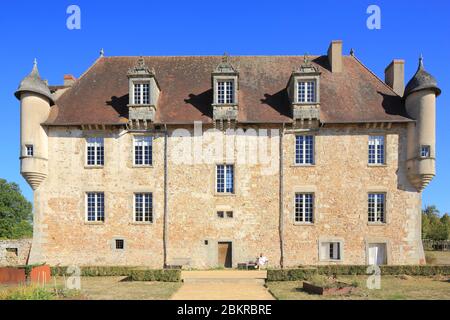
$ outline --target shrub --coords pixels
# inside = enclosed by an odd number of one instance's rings
[[[152,281],[173,282],[179,282],[181,279],[181,270],[173,269],[168,270],[132,270],[127,280],[132,281]]]

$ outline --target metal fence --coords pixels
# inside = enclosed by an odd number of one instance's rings
[[[447,251],[450,251],[450,240],[437,240],[423,239],[423,244],[424,250]]]

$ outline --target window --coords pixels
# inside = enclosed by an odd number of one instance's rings
[[[368,198],[368,221],[371,222],[379,222],[384,223],[385,221],[385,194],[383,193],[369,193]]]
[[[420,156],[423,158],[429,158],[431,155],[430,149],[431,149],[429,145],[422,145],[420,151]]]
[[[385,147],[384,149],[385,140],[384,136],[369,136],[369,164],[384,164],[385,162]]]
[[[26,145],[26,155],[30,157],[33,157],[34,155],[34,150],[33,145]]]
[[[217,81],[217,103],[220,104],[230,104],[234,103],[234,81],[232,80],[228,80],[224,81]]]
[[[314,207],[313,205],[314,195],[311,193],[296,193],[295,196],[295,222],[301,222],[312,223],[313,221],[313,211]]]
[[[152,193],[137,193],[134,195],[135,201],[134,211],[134,216],[135,222],[153,222],[153,214],[152,197]]]
[[[301,103],[305,103],[312,102],[312,103],[316,102],[315,91],[315,81],[298,81],[298,91],[297,102]]]
[[[152,137],[148,136],[135,136],[134,139],[134,164],[140,166],[147,166],[152,165]]]
[[[150,84],[148,83],[134,83],[134,96],[133,94],[134,99],[133,104],[138,105],[146,105],[150,104]]]
[[[88,138],[87,141],[87,165],[90,166],[103,166],[104,164],[104,139],[100,137],[94,137],[92,138]]]
[[[124,240],[122,239],[115,239],[115,248],[118,250],[124,250]]]
[[[216,191],[219,193],[233,193],[234,191],[234,166],[232,165],[217,165],[216,170]]]
[[[337,241],[332,241],[334,242],[321,242],[320,247],[320,259],[324,261],[337,261],[341,260],[341,255],[342,257],[341,250],[342,250],[341,246],[341,242]]]
[[[217,211],[217,214],[218,218],[233,218],[233,211]]]
[[[102,192],[91,192],[86,194],[87,212],[87,221],[92,222],[103,222],[105,218],[104,205],[104,193]]]
[[[297,137],[296,135],[295,152],[295,163],[298,164],[314,164],[314,137],[311,135],[298,135]]]

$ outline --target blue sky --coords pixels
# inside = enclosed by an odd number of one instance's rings
[[[446,126],[450,121],[450,1],[445,0],[411,1],[337,1],[327,0],[317,1],[237,1],[233,0],[221,1],[99,1],[54,1],[2,1],[0,5],[0,31],[2,42],[0,54],[0,97],[4,135],[1,141],[1,157],[0,177],[19,183],[27,198],[32,199],[32,191],[20,175],[19,162],[19,103],[12,95],[21,79],[30,72],[34,57],[38,59],[41,75],[52,84],[62,84],[64,74],[70,73],[77,77],[87,69],[98,56],[100,48],[104,48],[107,55],[220,55],[226,52],[232,55],[244,55],[325,54],[330,40],[342,39],[344,43],[344,53],[348,54],[350,48],[354,48],[356,56],[380,77],[384,79],[384,69],[393,58],[406,59],[405,71],[406,81],[413,75],[417,67],[418,56],[423,53],[425,68],[436,77],[443,92],[437,102],[437,175],[424,192],[423,199],[424,204],[436,204],[442,212],[450,212],[450,141]],[[66,28],[67,7],[73,3],[81,8],[81,30],[70,30]],[[367,15],[366,10],[373,3],[381,8],[381,30],[369,30],[366,26]]]

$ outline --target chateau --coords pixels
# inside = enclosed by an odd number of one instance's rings
[[[253,260],[263,252],[272,267],[329,264],[421,264],[425,262],[421,239],[421,192],[435,175],[435,118],[436,98],[440,92],[435,79],[425,71],[422,59],[413,78],[404,87],[404,60],[393,60],[385,70],[385,81],[381,80],[351,53],[344,57],[341,41],[332,41],[325,56],[177,56],[107,57],[102,53],[92,66],[77,79],[66,74],[63,85],[49,86],[39,75],[36,62],[31,73],[22,80],[15,94],[21,103],[21,173],[34,191],[34,232],[29,263],[45,262],[51,265],[125,265],[158,268],[175,265],[197,268],[230,267]]]

